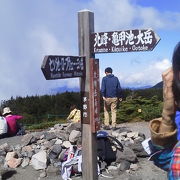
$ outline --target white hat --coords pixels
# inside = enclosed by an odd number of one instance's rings
[[[8,114],[12,112],[9,107],[5,107],[3,110],[2,116],[3,115]]]

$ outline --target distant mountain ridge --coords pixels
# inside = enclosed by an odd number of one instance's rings
[[[70,92],[80,92],[80,88],[76,87],[74,88],[70,88],[66,86],[62,86],[64,87],[59,87],[51,89],[50,92],[51,94],[62,93],[67,91]]]
[[[76,87],[74,88],[70,88],[66,86],[62,86],[64,87],[59,87],[51,89],[50,92],[51,94],[62,93],[67,91],[70,92],[80,92],[80,88]],[[134,87],[126,87],[132,90],[144,89],[153,88],[163,88],[163,81],[160,82],[153,86],[147,85],[148,86]]]
[[[163,88],[163,81],[162,81],[158,83],[151,88]]]

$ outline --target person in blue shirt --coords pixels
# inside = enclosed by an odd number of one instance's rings
[[[106,129],[109,127],[110,123],[109,110],[111,110],[111,116],[112,126],[114,130],[116,127],[116,117],[117,107],[118,101],[122,101],[122,91],[119,80],[117,77],[112,74],[112,68],[108,67],[105,69],[105,73],[106,75],[107,76],[103,77],[101,87],[101,91],[104,102],[104,124]]]

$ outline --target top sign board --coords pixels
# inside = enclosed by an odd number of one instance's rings
[[[91,34],[91,52],[94,53],[111,53],[126,52],[149,51],[153,50],[156,45],[160,40],[160,37],[155,33],[154,33],[152,29],[144,29],[140,30],[136,29],[136,30],[117,31],[111,32],[105,32],[95,33]]]
[[[46,80],[61,79],[67,78],[80,77],[85,76],[85,57],[73,56],[56,56],[48,55],[50,56],[45,56],[42,64],[41,69],[46,79]]]

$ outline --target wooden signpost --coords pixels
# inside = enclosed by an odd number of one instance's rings
[[[99,75],[99,60],[95,58],[95,53],[110,53],[147,51],[151,51],[157,44],[160,40],[159,36],[150,29],[141,29],[121,31],[107,32],[94,33],[94,13],[88,10],[83,10],[78,12],[78,30],[79,52],[79,56],[55,56],[53,55],[45,56],[41,68],[44,75],[47,80],[70,78],[76,77],[80,77],[81,95],[82,106],[81,110],[82,140],[82,154],[83,158],[82,167],[82,174],[84,180],[94,180],[98,179],[97,170],[97,154],[96,133],[100,126],[100,98]]]

